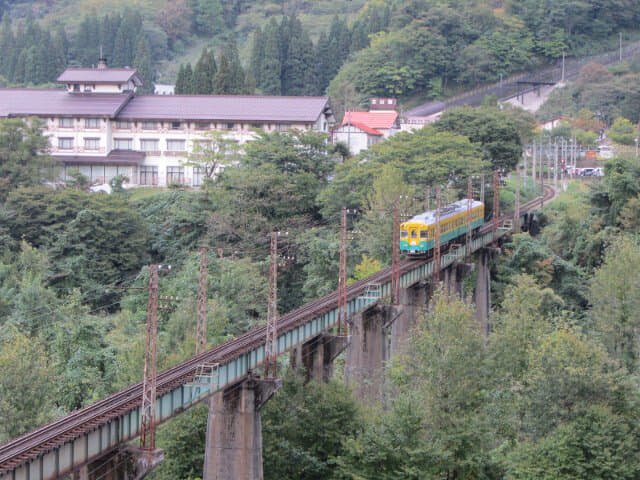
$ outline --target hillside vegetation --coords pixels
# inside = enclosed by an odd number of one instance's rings
[[[52,81],[62,65],[95,65],[101,44],[113,66],[130,65],[145,70],[146,80],[174,81],[181,65],[193,69],[203,48],[212,48],[218,62],[222,53],[229,57],[229,40],[232,36],[246,77],[244,90],[267,94],[321,94],[328,90],[341,106],[354,106],[371,96],[395,96],[405,99],[415,95],[433,98],[557,60],[564,52],[570,56],[607,49],[610,40],[622,31],[625,37],[636,37],[640,15],[632,0],[613,0],[576,2],[543,0],[489,2],[485,0],[461,1],[402,0],[322,1],[175,0],[141,0],[137,2],[73,1],[55,2],[43,1],[4,2],[1,7],[14,18],[14,39],[7,44],[8,64],[0,65],[0,73],[10,84],[40,84]],[[24,34],[34,16],[43,32],[41,36]],[[216,90],[212,93],[234,93]]]

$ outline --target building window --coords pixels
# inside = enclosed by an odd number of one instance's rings
[[[227,130],[231,130],[235,129],[235,123],[225,123],[227,124],[223,124],[223,128]]]
[[[173,152],[182,152],[186,151],[185,146],[185,140],[167,140],[167,150]]]
[[[87,150],[98,150],[100,145],[100,139],[98,138],[84,138],[84,149]]]
[[[133,139],[127,138],[128,139],[121,138],[117,138],[115,139],[114,140],[114,149],[119,150],[133,150]]]
[[[141,150],[145,152],[157,151],[161,150],[159,148],[159,140],[157,139],[142,139],[141,142]]]
[[[182,129],[182,123],[180,122],[171,122],[171,126],[170,124],[172,130],[178,130]]]
[[[158,127],[158,123],[154,121],[143,121],[142,124],[142,129],[145,130],[156,130]]]
[[[288,126],[285,124],[277,124],[277,131],[282,132],[286,132],[288,130]]]
[[[201,186],[205,177],[205,169],[200,167],[194,167],[193,170],[193,186]]]
[[[74,146],[74,139],[72,138],[60,137],[62,138],[58,138],[58,145],[59,149],[64,150],[72,150]]]
[[[116,123],[116,127],[119,129],[130,129],[131,127],[131,122],[127,120],[118,120]]]
[[[140,174],[139,185],[158,185],[158,166],[140,166]]]
[[[172,166],[167,166],[167,185],[172,184],[184,184],[184,167]]]
[[[86,129],[98,129],[100,125],[100,119],[96,118],[85,118],[85,120],[84,125]]]
[[[74,124],[74,119],[72,118],[60,118],[59,121],[59,127],[62,128],[73,128]]]
[[[208,130],[210,127],[210,123],[206,122],[196,122],[194,125],[195,129],[198,130]]]
[[[76,92],[80,92],[80,85],[78,84],[73,84],[73,91]]]
[[[250,127],[256,129],[260,129],[262,128],[262,124],[258,123],[252,123],[251,122]]]

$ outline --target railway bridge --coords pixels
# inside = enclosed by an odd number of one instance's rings
[[[305,364],[309,374],[319,379],[329,377],[335,357],[346,347],[346,381],[354,386],[354,391],[365,402],[375,401],[386,358],[402,348],[418,308],[428,302],[429,280],[434,269],[433,260],[409,260],[400,264],[399,286],[401,291],[399,305],[390,306],[386,300],[391,295],[392,269],[388,268],[347,287],[347,311],[352,324],[349,340],[329,334],[338,321],[338,292],[332,293],[280,317],[278,321],[277,353],[290,353],[293,365]],[[200,402],[207,401],[215,414],[209,417],[204,479],[262,479],[260,408],[279,387],[279,379],[260,379],[253,373],[265,360],[265,326],[260,326],[157,374],[156,422],[163,422]],[[140,435],[142,383],[137,383],[105,398],[0,446],[0,480],[52,480],[72,477],[79,480],[100,479],[141,478],[161,459],[161,452],[140,452],[127,443]],[[460,289],[462,277],[472,268],[463,261],[472,252],[479,258],[475,301],[481,322],[487,322],[489,307],[489,261],[496,251],[490,246],[509,231],[504,225],[525,223],[543,199],[539,198],[521,206],[518,219],[511,213],[503,214],[493,227],[491,222],[482,226],[471,245],[443,252],[439,260],[445,288],[452,292]],[[553,191],[547,187],[545,197],[553,196]]]

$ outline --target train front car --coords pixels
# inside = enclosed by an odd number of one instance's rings
[[[431,210],[415,216],[400,225],[400,250],[411,256],[422,257],[429,254],[433,250],[436,233],[436,210]],[[440,208],[440,244],[445,245],[456,238],[466,235],[468,227],[468,199],[464,199]],[[474,200],[471,206],[471,229],[474,230],[480,227],[484,222],[484,204]]]

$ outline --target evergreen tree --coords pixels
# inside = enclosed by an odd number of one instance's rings
[[[328,75],[329,61],[329,40],[327,34],[323,31],[320,35],[315,48],[315,63],[314,67],[316,79],[316,94],[320,95],[324,93],[331,79]]]
[[[264,46],[265,37],[259,25],[254,32],[253,37],[249,67],[250,70],[254,78],[260,78],[262,65],[264,58],[265,44]]]
[[[11,79],[13,75],[12,68],[12,58],[15,58],[15,41],[10,19],[9,15],[5,12],[0,25],[0,50],[3,54],[0,58],[0,66],[2,73],[6,78]]]
[[[26,49],[22,49],[18,55],[16,61],[13,73],[12,81],[20,84],[25,82],[25,68],[27,60],[27,53]]]
[[[232,73],[228,58],[224,52],[220,54],[218,62],[218,69],[214,79],[214,94],[228,94],[233,93],[235,87],[232,83]]]
[[[261,74],[258,80],[258,88],[266,95],[280,95],[282,90],[281,75],[282,66],[279,55],[279,37],[278,26],[273,19],[265,30],[265,38],[264,57],[261,67]]]
[[[188,62],[185,67],[183,73],[183,87],[180,93],[185,94],[194,94],[193,70],[190,62]]]
[[[285,95],[302,95],[315,93],[314,68],[313,45],[307,34],[304,30],[300,21],[295,17],[291,17],[289,25],[291,35],[288,50],[287,58],[282,71],[282,93]]]
[[[144,34],[140,34],[139,39],[137,43],[135,57],[133,63],[134,69],[135,67],[142,78],[144,84],[141,90],[141,93],[153,93],[154,89],[154,75],[151,58],[151,53],[149,44]]]
[[[141,30],[142,26],[142,21],[139,13],[127,9],[123,16],[115,38],[114,49],[114,56],[113,60],[114,66],[123,67],[132,65],[134,57],[137,38],[138,34]]]
[[[184,68],[185,68],[183,64],[180,64],[180,65],[176,78],[174,89],[175,94],[183,94],[184,92]]]
[[[66,67],[67,63],[68,41],[65,34],[64,29],[59,29],[55,36],[53,40],[54,69],[55,75],[59,75]]]
[[[201,94],[211,94],[213,91],[213,80],[214,76],[210,74],[209,57],[209,51],[205,48],[202,53],[194,68],[193,75],[194,93]]]

